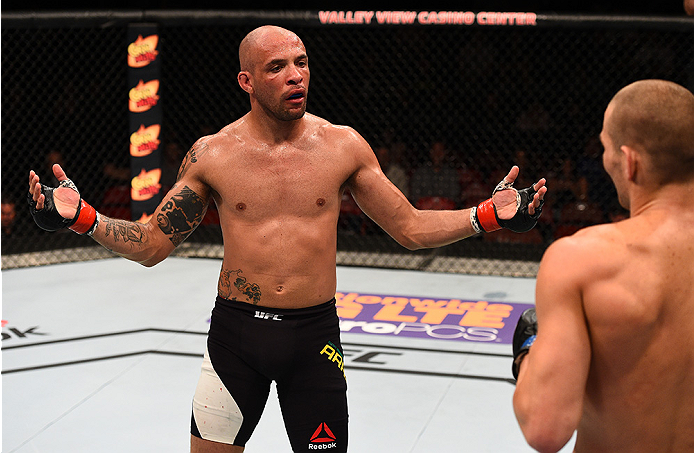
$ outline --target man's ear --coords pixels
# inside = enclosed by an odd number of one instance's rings
[[[638,174],[641,171],[642,167],[641,157],[638,151],[631,147],[626,145],[621,145],[620,150],[623,154],[625,158],[625,164],[623,170],[625,173],[626,180],[631,182],[635,182]]]
[[[237,80],[240,87],[246,92],[250,94],[254,92],[250,74],[248,71],[242,71],[238,73]]]

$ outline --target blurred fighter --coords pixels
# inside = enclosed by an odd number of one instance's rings
[[[199,224],[211,199],[217,204],[224,241],[224,255],[201,376],[193,401],[191,448],[193,452],[240,452],[260,419],[272,381],[276,382],[285,425],[294,452],[321,450],[343,453],[347,448],[347,406],[343,359],[335,304],[337,227],[342,192],[348,188],[363,211],[407,249],[442,246],[478,233],[505,227],[521,232],[531,229],[539,216],[546,188],[544,178],[523,191],[510,187],[520,171],[514,166],[490,199],[473,208],[453,211],[418,211],[384,175],[370,146],[358,133],[305,112],[310,78],[308,59],[304,45],[297,35],[280,27],[264,26],[249,33],[240,44],[238,84],[250,95],[251,111],[216,134],[199,139],[184,158],[175,183],[148,224],[105,218],[84,201],[59,165],[53,169],[61,184],[56,190],[42,185],[33,170],[29,177],[30,205],[37,223],[45,229],[68,228],[91,237],[117,254],[150,267],[167,257]]]
[[[604,147],[603,163],[618,192],[620,204],[630,212],[630,218],[615,223],[590,227],[552,244],[543,257],[537,279],[535,307],[522,315],[515,333],[513,371],[518,380],[513,402],[518,422],[529,444],[543,453],[561,449],[577,429],[575,452],[694,452],[694,250],[694,95],[682,86],[663,80],[642,80],[626,86],[615,95],[606,108],[600,137]]]

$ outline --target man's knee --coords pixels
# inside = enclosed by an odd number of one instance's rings
[[[190,453],[240,453],[244,451],[244,447],[231,445],[207,440],[191,435],[191,444]]]

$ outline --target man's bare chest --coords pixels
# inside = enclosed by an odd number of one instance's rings
[[[332,209],[339,209],[340,198],[344,184],[351,174],[349,168],[338,160],[328,155],[302,152],[295,150],[283,150],[286,152],[265,153],[247,153],[242,159],[238,156],[220,161],[211,173],[209,183],[225,207],[239,213],[244,211],[248,214],[264,212],[268,210],[276,212],[288,211],[300,215],[308,215]]]

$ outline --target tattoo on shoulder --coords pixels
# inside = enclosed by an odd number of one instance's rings
[[[118,219],[103,217],[103,221],[105,224],[105,236],[108,237],[112,236],[115,243],[121,241],[125,243],[130,242],[132,247],[133,246],[141,244],[145,241],[146,234],[141,224]]]
[[[233,270],[223,269],[221,270],[218,288],[219,297],[230,298],[232,291],[232,285],[245,296],[247,297],[249,301],[256,305],[260,302],[261,294],[260,286],[256,283],[249,283],[246,278],[242,274],[242,269]]]
[[[185,174],[192,164],[197,163],[199,158],[203,156],[207,152],[209,148],[207,143],[197,143],[193,145],[184,158],[179,170],[177,177],[178,182]]]
[[[202,220],[206,211],[206,201],[186,185],[180,191],[171,198],[168,202],[163,205],[160,211],[157,215],[157,223],[161,231],[170,236],[169,238],[175,247],[180,245],[192,232]]]

